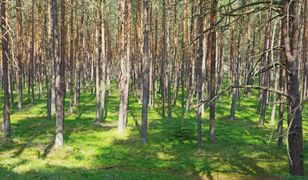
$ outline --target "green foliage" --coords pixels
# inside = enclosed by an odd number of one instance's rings
[[[231,98],[226,95],[220,98],[217,107],[217,144],[212,144],[207,140],[208,126],[207,111],[203,117],[203,151],[197,151],[196,142],[196,120],[194,111],[186,113],[185,118],[181,121],[181,114],[180,101],[173,109],[173,119],[171,123],[161,117],[161,107],[158,99],[156,99],[156,105],[149,110],[149,142],[146,146],[140,143],[139,130],[138,125],[141,120],[141,105],[131,94],[129,113],[129,125],[126,133],[118,133],[117,128],[118,105],[119,101],[118,92],[114,91],[107,97],[107,118],[102,125],[95,125],[95,96],[87,93],[82,93],[80,109],[76,108],[74,114],[70,115],[66,112],[65,127],[65,147],[59,151],[52,148],[54,138],[55,126],[54,120],[48,121],[46,117],[46,97],[36,101],[35,106],[26,105],[22,112],[12,111],[12,141],[6,141],[0,138],[0,179],[196,179],[200,178],[245,179],[266,178],[270,179],[281,176],[287,179],[293,179],[288,175],[288,161],[286,148],[277,148],[274,128],[267,123],[263,126],[258,125],[256,93],[251,97],[241,97],[241,103],[236,112],[236,118],[233,122],[228,120],[231,102]],[[307,163],[308,152],[307,121],[304,121],[305,159]],[[304,119],[308,118],[308,112],[304,111]],[[270,120],[270,110],[266,119]],[[274,136],[270,140],[272,129]],[[68,107],[68,99],[66,99],[66,107]],[[308,164],[305,164],[307,174]],[[26,98],[25,102],[29,103]]]

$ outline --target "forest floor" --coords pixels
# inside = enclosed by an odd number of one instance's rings
[[[130,101],[129,116],[127,132],[121,133],[117,132],[117,120],[119,99],[118,92],[112,92],[107,99],[107,119],[100,125],[95,124],[95,96],[82,91],[80,107],[75,109],[74,114],[66,113],[65,124],[65,145],[63,149],[57,150],[52,148],[55,130],[55,120],[50,121],[46,120],[46,97],[36,100],[33,106],[28,105],[30,101],[25,97],[25,109],[19,113],[15,107],[12,111],[11,118],[12,141],[6,141],[0,138],[0,179],[113,179],[229,179],[292,179],[288,174],[288,162],[286,146],[278,149],[276,141],[276,128],[269,123],[271,108],[268,109],[266,126],[258,125],[257,102],[256,92],[250,97],[241,97],[240,106],[236,112],[236,118],[233,122],[228,119],[231,102],[231,98],[226,95],[220,98],[217,104],[216,126],[217,144],[212,144],[207,140],[208,128],[208,114],[204,112],[203,125],[203,151],[196,151],[196,120],[194,111],[186,113],[185,118],[181,121],[180,100],[172,111],[173,120],[168,124],[166,119],[162,118],[161,106],[158,102],[149,110],[149,130],[148,135],[149,143],[145,145],[140,144],[139,128],[141,121],[141,106],[132,94]],[[308,109],[306,108],[303,116],[304,130],[305,174],[308,174],[308,119]],[[0,114],[2,119],[2,106],[1,102]],[[66,98],[66,108],[70,102]],[[0,95],[1,100],[4,95]]]

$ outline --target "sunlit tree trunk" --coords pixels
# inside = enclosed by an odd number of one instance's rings
[[[64,113],[63,88],[61,87],[62,83],[61,70],[60,63],[61,65],[61,60],[59,57],[59,52],[58,31],[59,33],[58,26],[58,12],[57,1],[55,0],[51,0],[51,13],[52,17],[53,41],[53,54],[55,65],[54,63],[55,73],[55,89],[56,95],[55,93],[56,105],[56,130],[55,147],[58,148],[62,148],[63,144],[63,132],[64,128],[63,126],[64,116],[63,118]],[[64,0],[61,0],[61,4],[64,3]]]
[[[126,31],[126,25],[127,23],[125,9],[126,11],[126,0],[121,0],[120,3],[120,25],[121,29],[120,40],[120,67],[121,71],[120,76],[120,86],[119,84],[120,90],[120,101],[119,112],[118,127],[118,131],[123,132],[126,127],[127,110],[128,98],[128,91],[126,90],[126,86],[129,82],[129,78],[127,77],[128,73],[127,74],[128,69],[127,68],[129,63],[128,61],[128,57],[126,48],[127,48]]]

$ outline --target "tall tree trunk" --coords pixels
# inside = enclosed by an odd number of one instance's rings
[[[189,6],[188,4],[188,0],[184,0],[183,7],[183,15],[182,20],[183,26],[182,41],[182,45],[181,70],[181,110],[181,121],[184,117],[185,109],[185,63],[188,56],[187,55],[187,50],[186,46],[188,45],[188,36],[187,17],[187,10]]]
[[[178,38],[179,34],[178,17],[178,10],[176,5],[174,8],[174,20],[173,24],[174,28],[173,30],[174,48],[174,86],[173,84],[174,91],[173,106],[177,105],[176,104],[177,99],[179,90],[180,76],[180,64],[179,51]],[[176,4],[176,1],[175,2]]]
[[[147,117],[148,113],[149,93],[149,66],[150,62],[149,55],[149,34],[148,36],[149,27],[148,23],[149,19],[149,4],[148,0],[144,0],[143,15],[144,13],[143,24],[143,36],[144,40],[143,45],[143,91],[142,110],[142,117],[141,136],[141,142],[146,144],[147,140]]]
[[[95,39],[94,41],[96,45],[96,83],[95,81],[96,86],[95,91],[96,89],[96,123],[101,123],[102,120],[101,115],[102,115],[100,111],[100,88],[100,82],[101,76],[100,78],[101,71],[100,66],[101,62],[101,58],[102,52],[101,54],[102,49],[101,45],[102,41],[102,35],[101,37],[102,31],[101,27],[102,19],[101,4],[101,0],[97,0],[97,6],[96,13],[97,17],[95,33]]]
[[[56,128],[55,147],[58,148],[62,148],[63,144],[63,132],[64,128],[63,124],[64,120],[63,114],[64,116],[64,109],[63,92],[63,88],[61,87],[62,83],[61,70],[60,63],[61,65],[61,60],[59,57],[59,52],[58,31],[59,33],[58,26],[58,12],[57,1],[55,0],[51,0],[51,11],[52,17],[53,37],[53,54],[55,70],[55,89],[56,95],[55,93],[56,105]],[[61,0],[61,4],[66,2],[63,1],[65,0]]]
[[[121,71],[120,78],[120,101],[119,112],[118,127],[118,131],[123,132],[126,127],[126,123],[127,111],[128,97],[128,93],[126,90],[126,84],[129,80],[127,76],[127,64],[129,64],[126,50],[127,46],[127,41],[125,40],[126,30],[126,24],[127,22],[125,17],[126,17],[125,13],[126,5],[126,0],[121,0],[120,3],[120,21],[121,25],[120,50],[120,67]]]
[[[35,4],[34,0],[32,0],[32,4],[31,19],[31,42],[30,57],[30,61],[29,76],[30,84],[29,84],[31,88],[31,104],[34,104],[34,46],[35,36],[34,21],[35,23],[34,16],[34,8]]]
[[[46,12],[47,10],[46,16],[48,16],[48,20],[47,18],[45,21],[47,25],[45,28],[45,33],[47,36],[45,44],[45,48],[46,68],[47,69],[46,76],[47,97],[47,114],[48,120],[51,120],[52,116],[52,115],[54,112],[54,98],[53,94],[54,90],[53,75],[53,59],[51,50],[52,48],[51,43],[52,45],[52,26],[51,9],[48,2],[47,4],[46,2]]]
[[[75,90],[74,105],[78,107],[79,107],[80,103],[80,98],[81,82],[81,78],[82,62],[84,59],[84,44],[85,46],[84,37],[84,25],[85,9],[84,0],[82,0],[82,4],[81,11],[82,11],[80,23],[80,30],[77,37],[78,41],[75,45],[79,47],[75,49],[81,48],[80,49],[79,53],[78,51],[78,57],[80,57],[76,59],[76,63],[77,63],[75,71],[76,88]],[[75,13],[77,16],[77,9],[76,7],[76,13]],[[77,26],[78,28],[78,23]]]
[[[10,129],[10,113],[9,96],[8,77],[8,60],[9,62],[8,55],[9,52],[8,47],[9,34],[7,31],[9,30],[9,26],[6,21],[6,15],[8,11],[8,9],[6,9],[6,4],[9,4],[8,0],[2,0],[1,9],[1,16],[2,16],[1,20],[2,40],[2,70],[3,72],[2,79],[4,95],[3,102],[3,134],[5,138],[9,138],[11,134]]]
[[[210,115],[209,120],[210,118],[209,133],[209,138],[212,143],[216,143],[215,126],[215,121],[216,105],[215,100],[212,99],[215,97],[216,89],[215,91],[216,83],[216,36],[216,32],[217,31],[213,30],[209,33],[209,52],[210,50],[209,57],[210,65],[209,69],[210,75],[210,84],[209,82],[210,87],[209,90],[211,102],[210,103]],[[210,25],[210,29],[216,26],[216,21],[217,5],[218,1],[216,0],[212,0],[211,3]]]
[[[266,23],[264,45],[264,50],[265,52],[263,64],[264,67],[268,66],[270,63],[270,52],[268,51],[270,47],[271,29],[271,20],[270,22],[271,16],[271,5],[272,4],[268,3],[267,8],[268,8],[267,13]],[[267,105],[267,101],[269,96],[269,92],[268,90],[264,90],[262,94],[261,109],[259,123],[262,125],[264,125],[266,112]],[[262,81],[263,86],[268,87],[269,87],[269,82],[270,80],[269,75],[269,71],[265,71],[263,75],[263,83]],[[267,1],[270,2],[270,0]]]
[[[67,57],[66,54],[66,6],[65,1],[67,0],[61,0],[61,62],[60,66],[61,80],[61,88],[63,88],[63,105],[64,103],[64,99],[66,95],[66,90],[65,75],[66,57]],[[62,112],[64,113],[64,111]],[[64,116],[64,114],[62,115]]]
[[[304,72],[303,77],[302,94],[302,99],[306,99],[308,96],[308,46],[307,48],[308,44],[308,1],[306,0],[304,0],[303,5],[304,11],[303,9],[304,25],[304,36],[302,39],[302,44],[303,50],[302,48],[303,66],[304,66],[303,71]]]
[[[186,105],[186,111],[189,111],[191,107],[192,102],[194,93],[195,75],[194,70],[195,72],[195,62],[194,58],[195,50],[195,42],[189,49],[189,55],[187,64],[188,76],[187,98]],[[195,15],[196,11],[196,1],[198,0],[193,0],[191,4],[191,22],[190,29],[190,38],[193,40],[195,38],[196,34],[196,19]]]
[[[105,113],[106,109],[105,105],[106,93],[106,73],[107,69],[106,66],[107,62],[106,43],[106,21],[106,0],[103,0],[103,3],[101,8],[102,14],[101,35],[102,37],[101,48],[102,46],[101,65],[102,76],[101,79],[101,86],[100,105],[100,109],[101,119],[103,120],[105,117]]]
[[[298,72],[298,64],[299,60],[298,53],[299,21],[298,9],[299,3],[298,1],[282,0],[283,10],[283,29],[284,49],[286,60],[286,66],[288,73],[287,83],[288,101],[288,107],[289,111],[288,122],[289,129],[288,134],[289,163],[289,170],[291,175],[302,176],[304,175],[303,133],[302,126],[302,111],[300,101],[299,87]]]
[[[74,45],[75,45],[74,42],[74,8],[72,7],[75,7],[75,1],[73,0],[71,0],[71,5],[72,5],[71,9],[70,26],[70,61],[69,66],[70,68],[69,73],[70,73],[69,77],[69,81],[70,99],[69,112],[72,113],[73,113],[73,98],[74,92],[73,88],[74,80]],[[77,17],[77,14],[76,15]]]
[[[166,61],[165,63],[166,57],[166,20],[166,0],[163,0],[162,3],[162,28],[162,39],[161,37],[162,45],[162,51],[161,66],[161,70],[160,85],[160,89],[162,96],[162,113],[163,119],[165,116],[165,109],[166,91],[166,87],[165,83],[166,77],[166,66],[165,68]]]
[[[202,33],[204,28],[202,27],[206,24],[203,25],[203,0],[199,0],[198,3],[198,33],[200,37],[199,38],[199,46],[197,51],[196,74],[197,76],[196,80],[197,82],[196,86],[197,94],[197,98],[198,104],[202,101],[203,87],[203,73],[202,69],[203,59],[203,50],[203,43],[204,39],[203,37],[203,33]],[[199,106],[196,111],[197,119],[197,145],[198,149],[201,149],[202,147],[202,117],[203,107],[201,106]]]
[[[237,77],[238,71],[238,62],[235,51],[235,46],[236,42],[235,37],[235,27],[233,24],[231,31],[230,49],[230,77],[232,85],[233,85],[233,82],[235,86],[238,85],[238,75]],[[236,102],[237,96],[238,93],[237,92],[238,89],[237,88],[233,88],[232,97],[232,102],[230,110],[230,115],[229,119],[232,120],[236,119],[235,118]],[[237,67],[234,67],[235,66]]]
[[[167,74],[166,72],[167,80],[167,87],[168,105],[168,122],[171,122],[172,118],[172,99],[171,94],[172,68],[171,52],[170,43],[171,43],[170,40],[171,33],[170,35],[171,19],[171,0],[167,0],[168,2],[167,7],[168,11],[167,9],[166,35],[166,42],[165,40],[166,45],[166,49],[165,54],[166,52],[165,59],[166,57],[165,61],[167,62]]]
[[[284,116],[285,102],[284,104],[285,98],[281,95],[278,96],[279,102],[279,117],[277,129],[278,133],[278,145],[280,148],[283,144],[283,122]],[[280,67],[279,84],[281,90],[285,92],[286,90],[286,85],[285,81],[286,73],[285,69],[282,67]]]
[[[22,59],[23,53],[23,32],[22,21],[21,0],[16,0],[16,14],[17,22],[16,20],[17,26],[16,30],[17,42],[17,46],[16,46],[18,50],[17,56],[18,66],[17,76],[18,82],[18,108],[20,112],[22,110],[23,86],[22,80],[23,80],[22,76],[23,70],[23,63]]]

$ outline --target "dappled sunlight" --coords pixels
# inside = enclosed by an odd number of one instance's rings
[[[77,177],[87,177],[100,172],[94,176],[98,178],[105,177],[115,178],[120,177],[137,177],[146,177],[149,173],[158,178],[171,179],[175,177],[185,177],[189,179],[221,177],[235,177],[235,179],[247,179],[244,177],[277,174],[283,174],[288,168],[286,152],[286,146],[279,150],[276,146],[275,138],[269,139],[272,130],[270,126],[258,126],[258,118],[255,114],[255,107],[251,107],[251,97],[242,98],[241,106],[236,115],[236,119],[231,121],[226,117],[229,112],[229,104],[224,102],[222,97],[217,110],[217,144],[210,144],[204,137],[202,152],[196,150],[196,123],[194,110],[186,114],[184,119],[180,124],[181,106],[174,107],[172,123],[168,123],[161,116],[159,107],[150,108],[149,117],[149,143],[144,145],[140,142],[139,129],[136,124],[141,125],[141,105],[132,97],[128,116],[128,128],[122,133],[118,132],[117,127],[118,99],[108,97],[109,111],[105,121],[100,124],[95,124],[95,100],[89,94],[81,98],[81,104],[86,102],[85,107],[76,108],[76,114],[66,115],[65,126],[65,145],[63,149],[53,149],[55,122],[46,120],[46,114],[42,112],[46,105],[43,100],[36,103],[32,108],[26,109],[22,113],[17,112],[12,115],[13,142],[0,141],[0,173],[9,174],[13,177],[21,178],[25,176],[34,177],[68,177],[72,174]],[[207,110],[203,116],[203,133],[205,138],[208,132]],[[304,147],[307,149],[307,139]],[[304,112],[304,118],[308,114]],[[308,123],[304,122],[305,128]],[[115,96],[111,93],[110,97]]]

